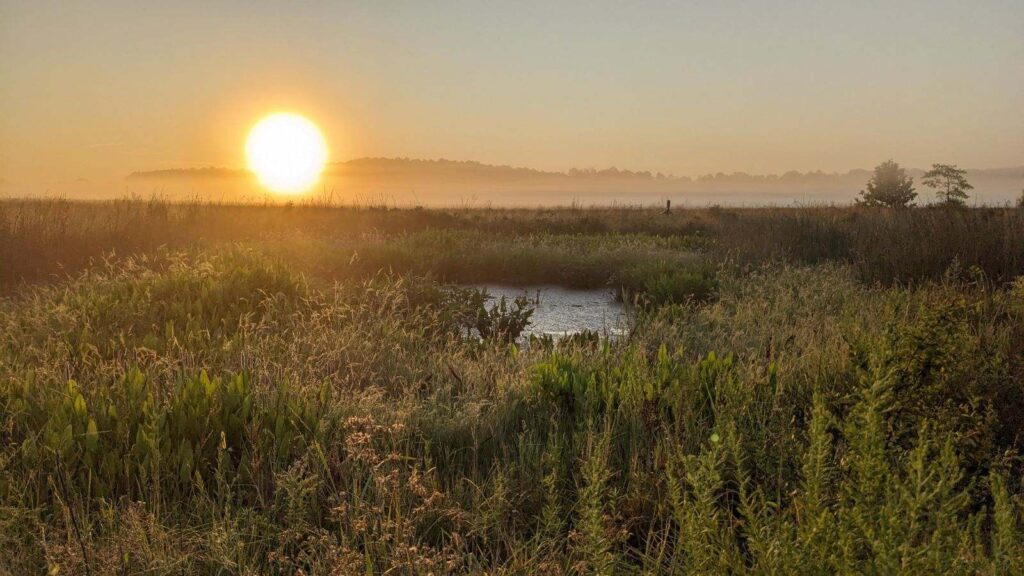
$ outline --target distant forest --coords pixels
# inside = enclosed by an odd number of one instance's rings
[[[596,203],[647,203],[664,199],[701,205],[717,203],[736,204],[851,203],[872,173],[869,169],[858,169],[840,173],[790,171],[782,174],[716,173],[693,177],[612,168],[602,169],[572,169],[566,172],[551,172],[522,167],[489,165],[474,161],[426,160],[403,158],[363,158],[330,164],[324,176],[320,193],[330,194],[337,202],[386,203],[398,205],[434,205],[476,203],[502,205],[567,204],[573,202]],[[223,200],[243,199],[261,195],[250,173],[246,170],[206,167],[134,172],[127,177],[130,191],[137,193],[158,190],[171,197],[182,194],[212,195]],[[976,189],[970,203],[1001,204],[1017,198],[1024,187],[1024,166],[1009,168],[968,170],[968,177]],[[925,171],[919,169],[910,169],[907,173],[919,182]],[[927,191],[921,201],[928,202]]]

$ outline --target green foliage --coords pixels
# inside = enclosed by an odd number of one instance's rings
[[[925,173],[921,183],[936,190],[936,195],[940,204],[946,206],[961,207],[966,205],[967,192],[974,188],[966,179],[967,170],[958,169],[955,165],[933,164],[932,169]]]
[[[718,287],[716,267],[710,263],[702,260],[690,263],[659,261],[651,261],[632,266],[621,271],[614,281],[621,287],[621,295],[624,300],[630,300],[648,306],[690,302],[702,302],[712,299]]]
[[[480,303],[474,327],[483,339],[488,340],[496,339],[508,343],[515,342],[529,323],[534,310],[529,304],[528,298],[518,297],[509,303],[504,296],[488,309],[485,304]]]
[[[4,391],[8,409],[9,440],[19,445],[20,461],[29,466],[63,475],[64,484],[77,492],[101,498],[142,497],[152,490],[166,498],[180,498],[209,483],[225,463],[219,460],[223,453],[231,457],[229,483],[242,483],[257,493],[263,488],[259,483],[269,474],[286,466],[310,442],[317,439],[321,421],[316,404],[280,391],[271,399],[255,399],[245,375],[210,379],[205,372],[180,378],[165,399],[139,370],[132,370],[110,386],[94,386],[87,401],[76,381],[69,381],[63,393],[51,393],[51,387],[32,379]],[[45,483],[36,497],[48,499]]]
[[[907,175],[904,169],[900,167],[898,163],[889,160],[878,165],[858,200],[859,204],[870,207],[903,208],[913,206],[913,202],[917,195],[913,186],[913,178]]]
[[[594,335],[513,343],[529,316],[529,303],[499,302],[489,309],[480,290],[451,287],[419,274],[415,263],[386,272],[374,265],[331,283],[306,279],[264,245],[158,253],[104,263],[70,279],[0,300],[0,572],[125,573],[624,573],[651,574],[724,573],[1018,573],[1022,570],[1021,382],[1024,308],[1023,280],[1004,285],[973,269],[951,268],[943,279],[899,287],[862,284],[856,267],[837,263],[732,265],[672,251],[667,239],[549,238],[524,240],[527,254],[588,252],[579,270],[601,261],[601,249],[619,250],[614,271],[601,271],[601,282],[623,281],[643,303],[625,336],[609,339]],[[809,238],[848,240],[841,228],[801,226],[778,216],[778,229],[804,229]],[[472,235],[442,238],[456,255]],[[922,211],[934,218],[969,218],[958,211]],[[400,252],[422,255],[404,238]],[[567,229],[597,224],[566,220]]]
[[[978,316],[961,296],[930,301],[917,311],[913,322],[903,322],[890,326],[873,350],[878,364],[876,370],[891,382],[892,396],[886,409],[894,413],[891,433],[897,438],[913,434],[923,420],[931,420],[963,442],[963,454],[991,454],[995,422],[992,403],[1000,397],[998,387],[1007,380],[1006,363],[988,344],[983,336],[973,333],[971,319]]]

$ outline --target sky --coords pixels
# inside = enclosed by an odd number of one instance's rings
[[[368,156],[460,159],[554,170],[610,166],[683,175],[741,171],[753,173],[868,168],[889,157],[914,168],[945,161],[974,169],[1024,165],[1024,3],[1020,0],[841,1],[561,2],[238,1],[0,0],[0,179],[8,193],[58,192],[73,182],[117,183],[131,171],[206,166],[243,167],[245,134],[261,116],[283,109],[303,114],[322,127],[334,161]]]

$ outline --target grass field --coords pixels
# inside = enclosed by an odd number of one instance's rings
[[[1024,210],[803,208],[678,210],[669,216],[643,208],[404,210],[314,206],[233,206],[132,200],[98,203],[0,201],[0,544],[0,574],[417,574],[1024,573],[1024,461]],[[587,334],[557,342],[517,340],[522,310],[486,311],[480,293],[457,285],[485,282],[615,288],[632,307],[629,334],[609,339]]]

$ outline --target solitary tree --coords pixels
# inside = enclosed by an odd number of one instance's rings
[[[932,169],[924,174],[922,182],[929,187],[936,189],[936,194],[941,204],[948,206],[964,206],[968,196],[967,191],[974,188],[966,179],[966,170],[958,169],[955,165],[933,164]]]
[[[896,162],[889,160],[877,166],[858,200],[858,204],[865,206],[877,206],[893,208],[902,208],[913,206],[912,202],[917,196],[913,184],[913,178],[908,176],[903,168]]]

